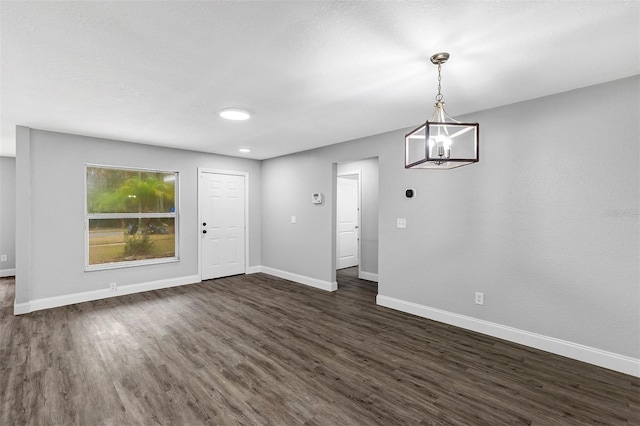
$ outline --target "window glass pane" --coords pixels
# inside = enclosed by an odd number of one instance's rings
[[[176,256],[175,222],[175,218],[136,218],[134,219],[89,219],[89,265],[93,265],[163,258],[172,258]]]
[[[166,213],[175,212],[176,173],[122,169],[95,167],[87,167],[87,213]]]

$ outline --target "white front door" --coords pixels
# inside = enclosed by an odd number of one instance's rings
[[[350,177],[337,176],[337,181],[337,254],[337,269],[345,268],[359,265],[359,184],[358,175],[350,175]]]
[[[201,254],[201,279],[203,280],[245,273],[245,176],[239,175],[201,172],[199,186]]]

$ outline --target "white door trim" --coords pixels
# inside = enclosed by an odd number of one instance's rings
[[[202,218],[201,215],[201,207],[202,202],[200,194],[201,188],[201,179],[203,174],[220,174],[238,176],[243,176],[245,180],[244,198],[245,198],[244,220],[245,230],[244,234],[245,240],[244,270],[247,271],[249,259],[249,208],[249,173],[245,172],[233,171],[198,167],[197,198],[198,221],[197,225],[198,247],[198,277],[201,282],[202,280],[202,238],[200,238]]]
[[[362,259],[362,249],[361,245],[362,239],[362,169],[351,171],[345,171],[337,173],[336,177],[340,177],[358,175],[358,182],[357,187],[358,193],[357,197],[358,211],[358,248],[357,246],[358,254],[358,277],[361,273]],[[337,223],[336,226],[336,233],[335,237],[337,242]],[[337,255],[337,248],[336,250],[336,257]],[[336,261],[336,267],[337,265],[337,259]]]

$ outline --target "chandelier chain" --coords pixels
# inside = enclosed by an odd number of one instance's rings
[[[441,102],[443,97],[443,96],[441,93],[441,63],[439,63],[438,66],[438,92],[435,98],[437,102]]]

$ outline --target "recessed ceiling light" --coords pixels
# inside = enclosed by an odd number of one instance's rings
[[[225,109],[220,111],[219,115],[223,118],[230,120],[240,121],[249,119],[250,115],[248,111],[237,109]]]
[[[251,150],[247,148],[240,148],[239,151],[240,152],[244,153],[248,153],[252,151]]]

